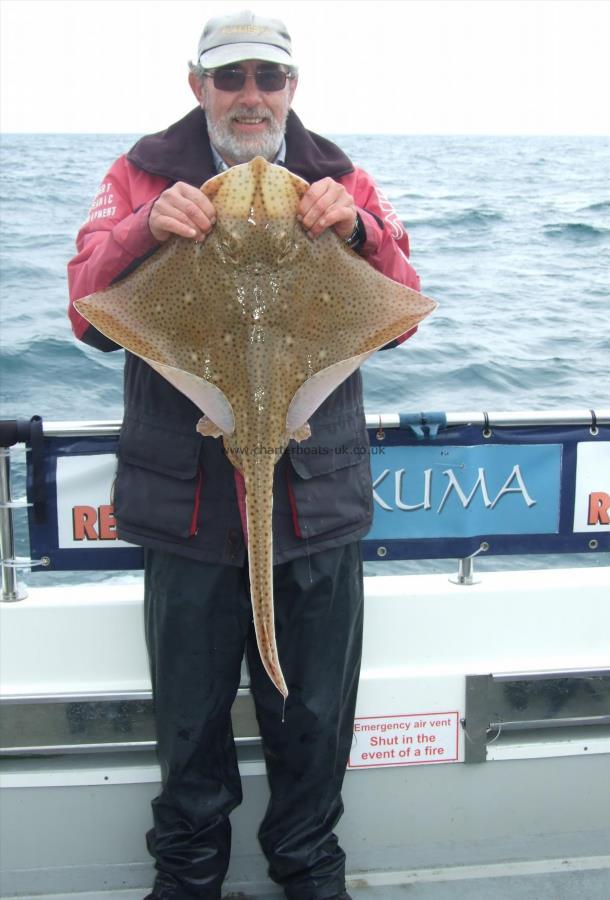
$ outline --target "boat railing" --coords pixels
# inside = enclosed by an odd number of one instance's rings
[[[507,411],[424,412],[412,412],[404,413],[394,412],[366,413],[367,428],[403,428],[405,422],[416,425],[442,420],[446,426],[470,425],[506,427],[512,427],[532,425],[572,425],[585,426],[595,429],[599,424],[610,424],[610,408],[597,410],[591,409],[537,410]],[[71,436],[118,435],[122,424],[121,420],[56,420],[42,422],[43,435],[50,437]]]
[[[372,528],[363,543],[364,560],[457,558],[459,567],[454,580],[460,584],[473,584],[473,561],[479,554],[592,553],[610,550],[610,408],[530,411],[400,412],[369,413],[366,417],[370,448],[346,448],[346,452],[369,452],[373,477],[375,517]],[[60,510],[58,460],[84,452],[89,457],[115,458],[121,421],[49,421],[37,417],[0,422],[0,529],[3,601],[21,600],[27,593],[16,577],[21,568],[34,571],[139,568],[142,561],[137,548],[112,549],[117,540],[110,501],[104,507],[106,537],[103,541],[89,522],[77,541],[62,541],[60,515],[76,515],[75,510],[92,508],[85,496],[81,505]],[[11,498],[11,461],[15,448],[26,448],[27,492],[23,499]],[[20,509],[28,512],[30,556],[15,556],[15,515]]]

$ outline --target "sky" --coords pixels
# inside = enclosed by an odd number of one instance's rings
[[[5,132],[94,132],[139,134],[162,129],[185,114],[195,103],[187,84],[187,60],[195,58],[199,35],[207,18],[249,8],[257,14],[282,18],[288,26],[301,72],[294,107],[309,128],[325,133],[474,134],[610,134],[610,0],[349,0],[226,0],[217,3],[198,0],[0,0],[0,129]]]

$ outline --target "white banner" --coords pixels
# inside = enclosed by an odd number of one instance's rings
[[[597,443],[590,441],[577,444],[577,461],[575,485],[575,499],[573,532],[610,532],[610,442]]]
[[[112,485],[114,480],[117,462],[115,454],[100,454],[57,458],[57,468],[58,547],[65,549],[89,548],[94,549],[129,547],[134,546],[118,539],[111,500]]]

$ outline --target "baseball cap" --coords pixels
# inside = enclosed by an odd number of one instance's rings
[[[213,18],[207,22],[198,44],[198,63],[205,68],[210,69],[236,62],[252,59],[287,65],[295,67],[291,52],[291,40],[285,25],[279,20],[260,17],[249,11],[244,11],[237,14]]]

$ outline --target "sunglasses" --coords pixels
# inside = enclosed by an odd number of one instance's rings
[[[247,78],[254,78],[257,88],[263,92],[275,92],[280,91],[286,86],[286,81],[294,76],[280,69],[274,68],[258,70],[254,75],[248,75],[239,68],[220,68],[210,72],[204,73],[206,77],[212,78],[216,89],[228,92],[237,92],[243,89]]]

